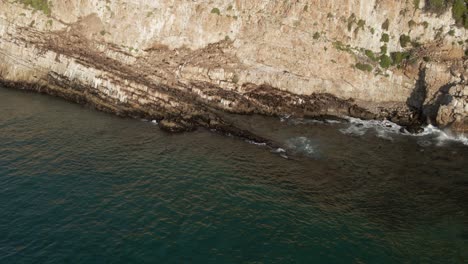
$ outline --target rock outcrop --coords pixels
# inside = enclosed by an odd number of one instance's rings
[[[267,141],[228,123],[222,113],[306,116],[317,117],[328,115],[389,119],[409,127],[429,122],[463,131],[467,130],[467,96],[466,30],[452,17],[451,9],[438,13],[428,12],[423,1],[416,7],[416,1],[396,0],[343,0],[265,1],[250,0],[220,1],[116,0],[18,1],[0,0],[0,83],[4,86],[32,90],[62,97],[80,103],[91,104],[99,109],[122,115],[158,120],[161,128],[174,132],[191,130],[201,126],[258,141]]]
[[[465,85],[457,85],[450,88],[447,94],[445,95],[446,99],[446,103],[441,105],[438,111],[436,120],[439,125],[444,127],[449,126],[453,128],[454,130],[462,132],[468,132],[468,117],[466,113],[468,112],[468,87]]]

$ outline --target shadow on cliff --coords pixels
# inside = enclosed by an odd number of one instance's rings
[[[420,123],[424,123],[423,110],[424,103],[426,99],[427,93],[427,89],[425,80],[426,76],[426,71],[425,67],[421,66],[419,72],[417,81],[415,87],[410,96],[407,100],[406,103],[408,107],[413,114],[416,120],[420,122]]]
[[[423,113],[429,123],[435,124],[439,110],[441,106],[450,104],[453,98],[452,97],[449,93],[450,88],[451,88],[456,84],[452,83],[448,83],[450,84],[443,85],[434,96],[434,100],[433,98],[430,103],[423,106]]]
[[[408,107],[414,115],[415,119],[422,124],[435,124],[437,116],[440,106],[447,105],[452,101],[452,97],[449,94],[449,89],[456,84],[451,83],[444,85],[434,94],[433,98],[427,101],[428,97],[428,91],[426,81],[426,68],[423,66],[421,66],[415,88],[406,102]]]

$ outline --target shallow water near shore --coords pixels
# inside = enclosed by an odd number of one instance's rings
[[[409,136],[396,133],[391,124],[370,124],[355,120],[346,123],[239,116],[231,117],[232,121],[280,144],[286,150],[287,160],[275,150],[201,129],[192,133],[174,135],[161,132],[154,123],[116,117],[51,97],[0,88],[0,263],[309,263],[468,263],[468,146],[464,144],[463,137],[453,137],[429,127],[422,136]]]

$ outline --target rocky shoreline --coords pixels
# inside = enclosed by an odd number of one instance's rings
[[[387,119],[402,126],[411,133],[418,133],[424,124],[433,124],[462,132],[468,131],[468,63],[463,53],[465,43],[457,44],[467,32],[455,27],[448,36],[456,46],[445,41],[428,42],[402,51],[394,52],[393,66],[383,64],[388,49],[402,49],[395,40],[381,40],[377,33],[385,35],[394,32],[386,27],[360,29],[352,34],[343,32],[342,21],[327,15],[328,23],[337,27],[329,32],[314,35],[310,42],[301,42],[308,38],[298,23],[295,28],[259,19],[255,23],[245,16],[233,21],[231,16],[224,18],[220,15],[201,11],[191,3],[184,10],[196,20],[199,13],[212,19],[220,27],[242,24],[245,29],[219,39],[219,33],[213,34],[207,30],[193,32],[194,25],[181,29],[177,22],[168,28],[168,35],[142,34],[152,26],[149,13],[135,8],[136,24],[143,28],[123,30],[114,23],[128,23],[129,10],[109,2],[103,12],[93,6],[105,4],[89,0],[89,8],[78,8],[79,16],[67,22],[69,10],[77,7],[72,2],[51,6],[48,15],[31,10],[29,6],[0,1],[0,86],[44,93],[121,116],[157,120],[160,128],[173,133],[191,131],[200,127],[239,137],[251,141],[265,143],[273,148],[279,147],[275,143],[238,127],[223,117],[225,113],[248,115],[283,116],[320,119],[325,116],[383,120]],[[373,46],[384,44],[385,49],[379,65],[371,50],[360,47],[364,39],[373,42]],[[176,45],[177,41],[170,41],[176,34],[188,34],[187,38],[202,38],[200,43]],[[266,37],[271,31],[284,37],[269,37],[267,42],[256,40],[250,27],[257,27]],[[278,14],[285,7],[277,2],[268,12],[270,17],[293,17],[296,13]],[[434,20],[430,15],[414,10],[418,17],[443,26],[451,17],[441,17]],[[355,14],[346,14],[342,17],[349,16],[348,29],[363,23]],[[260,4],[254,1],[226,9],[244,11],[250,5],[260,9]],[[305,19],[314,19],[314,15],[322,15],[331,7],[324,7],[319,13],[310,14],[301,9],[299,13]],[[130,47],[119,42],[134,43],[127,33],[145,39]],[[419,37],[429,39],[435,29],[429,28]],[[399,11],[377,5],[373,8],[389,10],[399,17]],[[170,16],[157,25],[165,27]],[[183,10],[172,10],[169,5],[167,10],[176,13]],[[197,21],[202,26],[208,26],[203,20]],[[262,27],[265,23],[269,25],[269,31]],[[23,16],[15,16],[20,11],[25,12]],[[366,10],[373,15],[376,10]],[[339,39],[346,35],[346,41]],[[402,61],[396,64],[399,57]]]
[[[223,110],[216,104],[207,104],[201,101],[197,101],[191,94],[178,93],[178,101],[194,100],[192,104],[188,104],[183,108],[185,112],[175,108],[159,108],[157,111],[155,105],[147,106],[126,104],[113,100],[94,92],[92,87],[87,87],[81,84],[67,82],[55,75],[50,74],[47,84],[19,82],[0,80],[0,86],[11,89],[40,93],[65,99],[70,102],[89,106],[97,110],[117,115],[116,116],[157,121],[159,127],[164,131],[172,133],[190,132],[200,127],[222,134],[237,137],[244,140],[264,144],[273,149],[281,148],[280,145],[268,139],[241,128],[223,118]],[[342,118],[348,116],[364,119],[373,119],[378,117],[353,103],[349,101],[341,100],[329,94],[302,96],[293,95],[286,92],[281,92],[271,87],[263,86],[251,90],[246,98],[242,97],[244,107],[234,109],[228,112],[234,114],[249,115],[258,114],[268,116],[285,116],[317,119],[330,118]],[[292,102],[303,101],[299,106]],[[272,94],[280,92],[281,96]]]

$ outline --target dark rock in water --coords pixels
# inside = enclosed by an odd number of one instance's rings
[[[401,133],[406,134],[407,131],[406,130],[404,127],[401,127],[399,131]]]
[[[409,126],[415,123],[406,116],[396,115],[395,115],[390,118],[390,120],[391,122],[399,124],[403,126]]]
[[[424,128],[422,126],[418,125],[409,125],[403,128],[406,129],[409,133],[414,134],[418,134],[424,132]]]
[[[174,121],[168,120],[162,120],[159,122],[159,126],[162,130],[173,133],[179,133],[189,131],[191,131],[195,129],[195,127],[191,126],[188,125],[181,122]]]
[[[320,115],[316,116],[310,117],[314,120],[320,121],[326,123],[331,123],[330,121],[346,122],[348,122],[348,120],[344,118],[336,116],[330,115]]]

